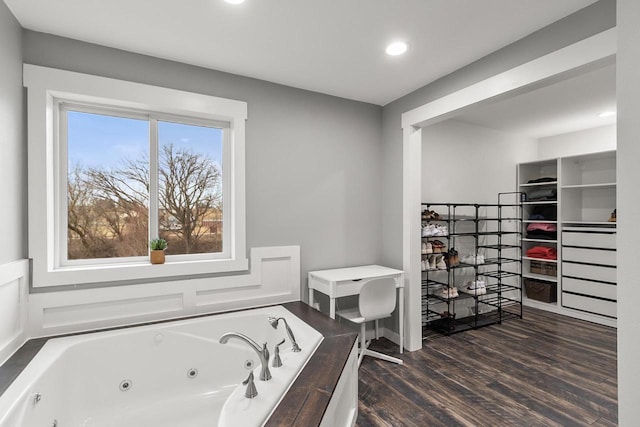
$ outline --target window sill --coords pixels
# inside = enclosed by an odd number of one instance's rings
[[[241,259],[201,260],[170,262],[153,265],[147,262],[141,263],[101,265],[64,267],[45,271],[37,271],[34,267],[33,276],[33,288],[46,287],[116,282],[142,280],[173,277],[180,278],[186,278],[198,275],[228,273],[248,270],[248,259]]]

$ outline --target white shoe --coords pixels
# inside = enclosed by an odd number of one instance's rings
[[[470,281],[467,283],[467,287],[465,288],[465,292],[477,296],[486,294],[486,283],[484,280],[478,279],[479,280]]]
[[[444,260],[444,256],[442,255],[437,255],[436,257],[436,261],[435,265],[436,269],[441,270],[446,270],[447,268],[447,266]]]
[[[426,242],[422,242],[422,246],[421,253],[423,254],[427,254],[427,247]]]
[[[427,269],[427,264],[423,258],[421,261],[421,271],[426,271]]]
[[[430,255],[428,258],[428,264],[427,268],[431,270],[435,270],[436,268],[436,256],[434,255]]]

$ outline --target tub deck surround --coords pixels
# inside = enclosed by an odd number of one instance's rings
[[[265,426],[320,426],[324,415],[342,374],[352,349],[357,340],[358,334],[352,329],[343,326],[334,320],[305,304],[298,302],[283,304],[283,306],[322,334],[324,338],[314,354],[282,400],[267,422]]]
[[[295,302],[282,305],[290,312],[322,334],[324,338],[315,352],[280,403],[268,420],[266,425],[319,425],[328,407],[331,396],[337,385],[349,354],[349,350],[357,338],[357,334],[300,302]],[[4,393],[49,339],[46,338],[28,340],[0,369],[0,392]],[[207,317],[202,315],[190,317],[189,319]],[[166,322],[151,322],[147,325],[161,324]],[[256,381],[259,391],[262,385],[260,381]],[[83,334],[70,334],[64,336],[74,336]],[[113,328],[109,330],[117,330],[123,328]],[[273,374],[277,374],[276,368]],[[131,325],[137,327],[142,325]]]

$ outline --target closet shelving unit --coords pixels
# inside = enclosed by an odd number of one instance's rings
[[[422,210],[433,210],[439,214],[440,218],[423,221],[423,225],[438,224],[446,230],[446,236],[440,235],[423,237],[423,241],[442,240],[447,246],[447,250],[455,247],[461,259],[459,264],[453,266],[447,261],[447,269],[427,269],[422,272],[422,314],[423,336],[428,337],[433,330],[447,335],[498,323],[511,318],[522,318],[521,263],[521,230],[522,212],[519,193],[500,193],[496,204],[440,203],[422,203]],[[474,295],[463,291],[471,281],[485,281],[486,294]],[[480,254],[485,259],[478,263],[471,259],[461,260],[471,254]],[[448,289],[458,287],[458,297],[449,297],[444,289]],[[425,259],[439,254],[422,254]]]
[[[557,261],[541,260],[556,265],[556,272],[553,276],[531,273],[531,264],[536,258],[523,257],[523,277],[535,279],[554,285],[554,300],[545,302],[525,296],[524,304],[611,326],[616,326],[616,222],[610,221],[612,212],[616,207],[616,151],[601,152],[518,164],[518,189],[526,194],[538,188],[554,188],[557,192],[557,200],[540,202],[523,201],[524,211],[523,234],[528,223],[541,221],[528,219],[537,203],[554,204],[557,208],[557,221],[549,221],[557,225],[557,236],[555,240],[535,240],[524,237],[522,253],[535,244],[557,248]],[[544,183],[532,183],[528,182],[540,177],[555,177],[555,181]]]

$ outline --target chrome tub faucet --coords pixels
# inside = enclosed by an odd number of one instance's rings
[[[268,363],[270,355],[265,342],[261,348],[255,341],[243,334],[234,332],[229,332],[222,335],[218,341],[222,344],[226,344],[230,338],[235,338],[246,343],[255,351],[259,358],[261,363],[261,367],[260,380],[267,381],[272,378],[271,372],[270,374]]]

